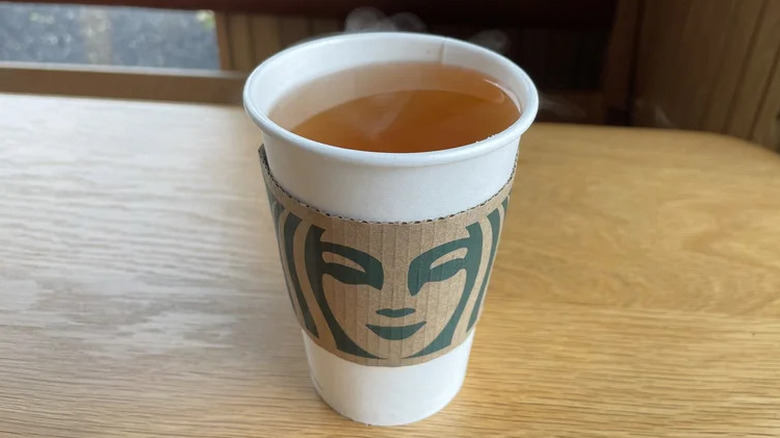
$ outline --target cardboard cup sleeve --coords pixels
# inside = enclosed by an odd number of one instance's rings
[[[329,352],[351,362],[372,366],[396,367],[423,363],[447,353],[460,344],[470,335],[480,317],[507,207],[514,174],[498,192],[485,202],[452,215],[431,220],[411,222],[369,222],[332,215],[309,206],[287,193],[271,175],[263,146],[259,153],[289,297],[299,324],[312,341]]]

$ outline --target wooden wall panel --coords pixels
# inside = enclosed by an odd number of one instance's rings
[[[669,127],[674,125],[678,122],[671,119],[669,114],[672,109],[676,84],[680,76],[681,54],[678,50],[690,9],[690,2],[683,0],[651,0],[645,2],[645,6],[637,65],[637,86],[635,123],[643,125]]]
[[[722,31],[728,23],[736,1],[732,0],[702,1],[691,1],[686,26],[679,44],[681,69],[685,74],[680,76],[680,80],[674,89],[670,116],[681,125],[698,128],[706,105],[704,105],[715,81],[715,74],[720,66],[719,54],[722,50],[727,35]],[[693,105],[687,105],[687,102],[697,102]]]
[[[215,30],[220,61],[220,70],[231,70],[233,65],[232,54],[229,31],[228,30],[228,15],[224,13],[215,13]]]
[[[254,42],[252,38],[250,17],[245,14],[239,13],[228,15],[227,23],[232,63],[233,63],[231,70],[245,71],[249,71],[255,66],[254,57]]]
[[[330,34],[339,31],[341,27],[341,21],[336,19],[312,18],[288,16],[280,16],[260,14],[249,14],[241,12],[217,12],[217,37],[220,53],[221,69],[248,72],[264,60],[284,48],[316,35]]]
[[[282,48],[288,47],[311,36],[310,24],[311,20],[303,17],[281,17],[279,30],[280,32],[280,40]]]
[[[734,101],[726,130],[727,133],[744,138],[750,138],[751,130],[755,122],[759,105],[766,91],[774,61],[780,47],[780,0],[765,0],[758,21],[755,25],[755,35],[745,63]],[[780,95],[776,96],[766,96],[767,99],[780,99]]]
[[[324,35],[339,32],[341,27],[341,20],[335,19],[320,19],[316,18],[311,20],[311,30],[313,35]]]
[[[725,129],[728,116],[741,74],[742,68],[747,59],[754,33],[754,25],[758,19],[765,0],[739,0],[728,25],[723,31],[727,36],[724,48],[720,54],[720,61],[717,65],[717,72],[715,81],[711,85],[708,97],[704,104],[704,111],[698,127],[704,130],[720,132]]]
[[[630,102],[631,84],[634,73],[638,30],[641,5],[640,0],[621,0],[617,6],[614,22],[606,50],[606,60],[602,74],[603,91],[607,114],[607,123],[621,125],[626,124],[630,108]]]
[[[755,124],[751,133],[751,140],[757,143],[767,146],[776,151],[780,151],[780,100],[771,96],[780,96],[780,50],[777,51],[768,85],[760,106],[758,114],[755,119]]]
[[[252,15],[250,24],[251,36],[253,40],[254,55],[253,60],[254,65],[257,65],[283,48],[281,39],[280,18],[269,15]]]
[[[778,77],[778,57],[780,53],[780,0],[644,0],[635,84],[635,103],[632,122],[637,125],[709,130],[753,140],[773,149],[778,147],[777,117],[780,110],[780,86]]]

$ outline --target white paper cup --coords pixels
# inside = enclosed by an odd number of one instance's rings
[[[491,198],[506,184],[514,168],[520,138],[533,121],[538,107],[538,96],[533,83],[523,70],[501,55],[472,44],[439,36],[405,33],[362,33],[335,36],[312,41],[289,48],[270,58],[251,73],[244,90],[244,104],[248,114],[262,130],[270,171],[281,187],[298,200],[326,212],[354,219],[384,222],[427,220],[449,215],[471,208]],[[307,139],[287,131],[270,119],[269,114],[283,97],[314,79],[347,69],[374,64],[415,61],[435,62],[472,69],[494,78],[516,98],[522,112],[520,118],[507,129],[482,141],[458,148],[422,153],[379,153],[338,148]],[[473,334],[449,352],[422,364],[398,367],[367,366],[347,361],[317,346],[304,331],[303,338],[312,378],[321,397],[338,412],[359,422],[376,425],[400,425],[420,420],[442,409],[458,392],[465,376]],[[332,94],[326,99],[311,99],[310,104],[291,115],[290,125],[294,125],[334,105],[357,97],[354,93],[333,98]]]

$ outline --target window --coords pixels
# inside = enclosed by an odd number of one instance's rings
[[[123,7],[104,7],[73,5],[49,5],[6,3],[0,2],[0,61],[11,61],[136,66],[168,68],[219,69],[219,59],[215,29],[214,13],[210,11],[184,11]]]

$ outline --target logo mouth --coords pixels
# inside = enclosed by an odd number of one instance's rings
[[[380,326],[370,324],[366,324],[366,327],[379,336],[388,340],[402,340],[411,336],[421,329],[425,325],[426,321],[423,321],[418,323],[405,326],[394,327]]]

